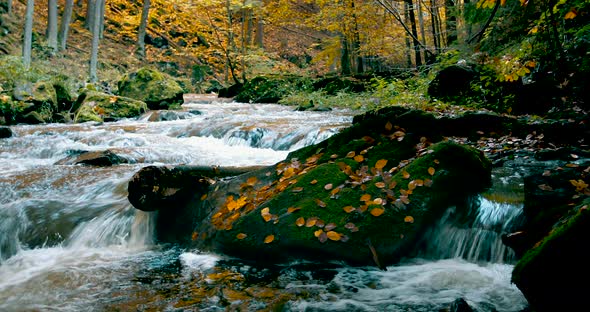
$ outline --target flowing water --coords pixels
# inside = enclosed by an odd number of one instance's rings
[[[340,263],[318,263],[302,262],[266,267],[221,256],[156,244],[152,240],[153,220],[150,214],[135,210],[125,198],[128,179],[143,166],[158,164],[220,165],[231,166],[269,165],[284,159],[289,151],[324,140],[350,124],[353,115],[351,111],[313,112],[294,112],[288,107],[273,105],[192,102],[184,105],[183,112],[149,113],[139,119],[100,124],[93,123],[79,124],[21,125],[12,127],[15,137],[0,140],[0,311],[276,311],[435,311],[447,307],[454,299],[463,298],[480,311],[519,311],[526,307],[526,301],[509,279],[515,257],[501,243],[499,235],[517,221],[520,208],[518,201],[497,200],[497,196],[483,196],[474,207],[475,221],[467,226],[455,220],[452,207],[429,235],[423,251],[416,257],[381,272],[372,267],[350,267]],[[102,168],[77,165],[57,165],[58,161],[80,151],[100,151],[108,149],[129,160],[128,164]],[[511,194],[519,187],[518,176],[497,174],[496,194]]]

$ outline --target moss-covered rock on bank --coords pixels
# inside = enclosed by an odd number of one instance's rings
[[[179,84],[172,78],[155,70],[147,68],[142,68],[139,70],[125,75],[118,83],[118,95],[131,98],[145,102],[151,110],[164,109],[169,109],[183,104],[183,90]]]
[[[86,91],[80,95],[74,106],[74,122],[78,122],[95,121],[100,122],[117,120],[123,118],[128,118],[137,117],[147,111],[147,106],[144,102],[124,97],[111,95],[95,91]]]

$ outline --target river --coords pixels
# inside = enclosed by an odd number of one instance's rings
[[[482,196],[475,209],[476,221],[468,227],[455,224],[450,217],[452,210],[428,233],[425,248],[413,258],[381,271],[373,267],[352,267],[336,262],[324,263],[300,262],[264,267],[219,255],[154,243],[153,238],[153,219],[151,215],[134,209],[127,201],[127,182],[136,171],[147,165],[179,164],[236,166],[271,165],[284,159],[290,151],[324,140],[351,123],[354,112],[343,110],[328,112],[294,112],[291,107],[265,104],[240,104],[210,100],[185,103],[181,112],[148,113],[140,118],[108,123],[21,125],[11,127],[15,136],[0,140],[0,311],[373,311],[439,311],[458,298],[462,298],[479,311],[520,311],[527,306],[526,300],[509,279],[515,260],[512,252],[502,245],[499,235],[518,219],[521,204],[517,201],[503,202],[493,201],[504,196]],[[77,151],[102,151],[108,149],[127,159],[130,163],[107,167],[55,164]],[[518,193],[519,175],[495,171],[495,193]]]

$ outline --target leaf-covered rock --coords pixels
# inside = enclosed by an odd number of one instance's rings
[[[152,69],[146,68],[142,68],[136,72],[133,72],[126,75],[118,82],[118,95],[131,98],[145,102],[149,108],[153,110],[173,108],[183,104],[183,90],[179,84],[172,78],[162,73]]]

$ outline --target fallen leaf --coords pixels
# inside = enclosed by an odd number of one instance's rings
[[[317,184],[318,181],[315,179],[311,181],[310,184],[314,185]]]
[[[373,203],[378,205],[382,205],[383,203],[383,199],[381,198],[377,198],[373,200]]]
[[[198,239],[199,235],[199,233],[197,232],[193,232],[191,236],[191,239],[194,241]]]
[[[393,124],[392,126],[391,122],[388,121],[385,125],[385,129],[388,131],[391,131],[393,127]]]
[[[299,227],[303,226],[304,224],[305,226],[305,219],[303,217],[299,217],[296,221],[295,224]]]
[[[288,213],[292,213],[300,210],[302,209],[299,207],[289,207],[287,211]]]
[[[434,159],[434,161],[432,161],[436,164],[440,164],[440,161],[438,159]]]
[[[327,240],[328,239],[326,234],[327,233],[323,232],[319,235],[318,239],[321,243],[325,243]]]
[[[315,226],[321,228],[323,228],[325,226],[325,222],[323,220],[319,219],[316,222]]]
[[[338,233],[333,231],[330,231],[326,233],[327,238],[333,241],[339,241],[341,238],[341,234]]]
[[[402,177],[405,179],[409,179],[410,177],[410,175],[407,171],[403,170],[402,173]]]
[[[316,224],[318,219],[315,217],[311,217],[313,218],[310,218],[306,221],[305,226],[308,227],[312,227]]]
[[[303,187],[296,187],[292,189],[293,194],[294,193],[298,193],[303,191]]]
[[[404,222],[409,223],[414,223],[414,218],[411,216],[407,216],[404,218]]]
[[[331,190],[333,188],[333,184],[329,183],[325,185],[324,188],[326,190]]]
[[[387,185],[383,182],[379,182],[375,183],[375,185],[376,187],[381,189],[385,187]]]
[[[345,206],[347,207],[343,207],[343,209],[346,213],[350,213],[356,210],[353,206]]]
[[[364,161],[364,156],[362,155],[358,155],[354,157],[354,160],[359,163]]]
[[[544,184],[540,184],[542,185],[538,185],[538,188],[544,191],[553,191],[553,188],[551,186]]]
[[[351,151],[347,153],[346,157],[348,158],[352,158],[357,154],[353,151]]]
[[[316,237],[318,237],[323,233],[325,232],[321,229],[320,229],[316,231],[315,230],[314,235]]]
[[[343,242],[347,242],[349,239],[350,238],[346,235],[341,235],[341,237],[340,241]]]
[[[428,173],[432,176],[435,174],[435,169],[433,167],[429,167],[428,169]]]
[[[271,234],[271,235],[266,236],[264,240],[264,243],[267,244],[273,242],[275,238],[275,236]]]
[[[206,199],[207,199],[208,195],[209,194],[203,194],[200,199],[202,201]]]
[[[240,240],[241,240],[247,237],[247,234],[241,233],[240,233],[236,235],[236,238]]]
[[[383,169],[386,165],[388,161],[387,159],[381,159],[376,162],[375,167],[377,169]]]
[[[253,176],[253,177],[248,178],[246,183],[250,186],[254,186],[257,182],[257,177]]]
[[[315,199],[316,204],[320,207],[323,208],[325,208],[327,206],[326,203],[319,199]]]
[[[360,201],[366,202],[371,200],[371,195],[369,194],[365,194],[360,197]]]
[[[334,223],[327,223],[329,224],[325,225],[324,230],[326,231],[330,231],[337,227],[338,226]]]
[[[377,217],[383,214],[385,210],[382,208],[373,208],[370,212],[370,214],[376,217]]]
[[[424,186],[429,187],[431,187],[433,185],[433,181],[430,179],[425,179],[424,182]]]

